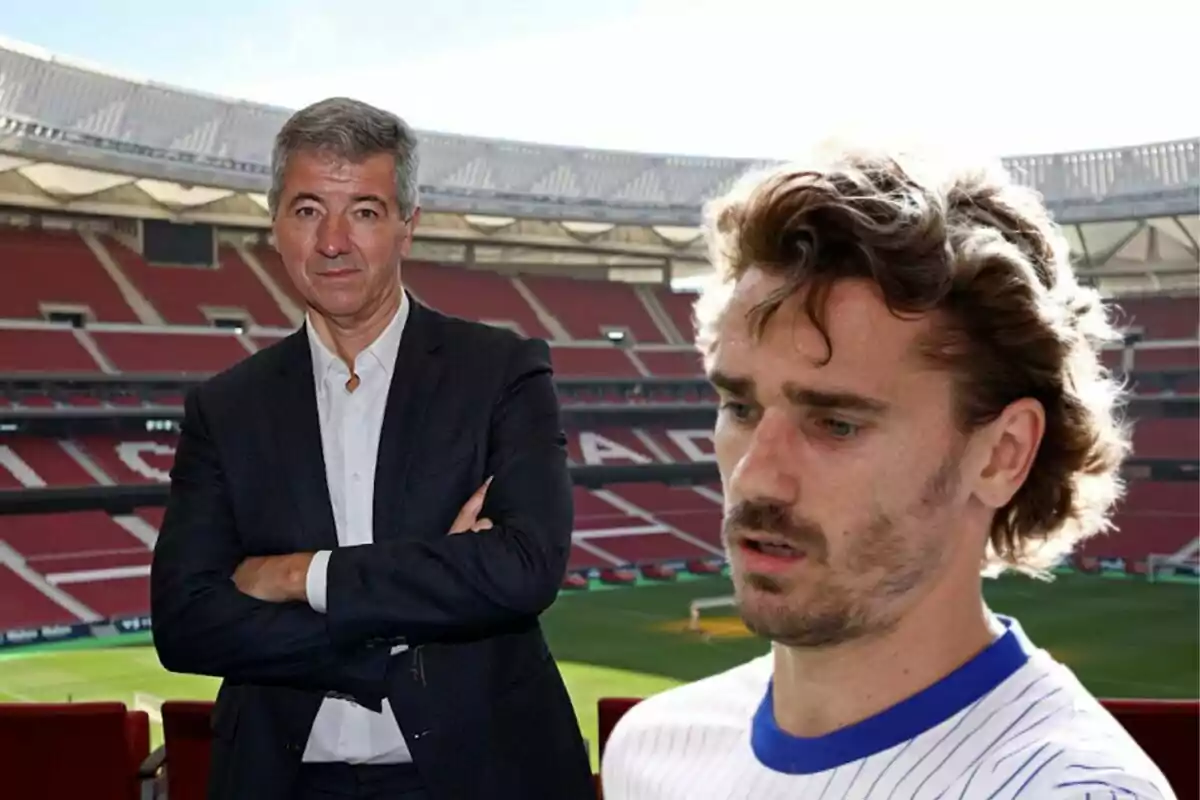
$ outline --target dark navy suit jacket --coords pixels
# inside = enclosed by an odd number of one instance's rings
[[[413,300],[388,396],[375,476],[373,545],[339,548],[326,483],[310,349],[303,329],[190,391],[171,479],[170,498],[154,555],[151,584],[154,643],[167,670],[223,677],[213,716],[214,737],[210,797],[224,800],[289,798],[315,715],[326,693],[346,694],[377,711],[387,697],[434,800],[573,800],[594,797],[585,746],[568,696],[537,617],[555,600],[566,569],[573,521],[571,486],[548,345],[504,330],[443,315]],[[331,549],[325,615],[301,603],[269,604],[240,593],[230,577],[244,557]],[[495,475],[482,513],[496,525],[483,533],[446,534],[460,507],[488,475]],[[393,644],[410,648],[392,657]]]

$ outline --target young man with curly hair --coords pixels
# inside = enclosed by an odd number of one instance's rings
[[[1036,195],[990,169],[935,170],[888,155],[844,152],[820,166],[781,166],[749,177],[708,208],[706,227],[716,278],[697,303],[698,343],[721,401],[714,442],[725,495],[724,532],[740,614],[750,630],[773,643],[770,654],[710,678],[646,699],[621,720],[605,751],[603,779],[606,800],[1024,798],[1174,797],[1161,772],[1070,671],[1030,641],[1016,620],[990,612],[981,593],[983,576],[1007,569],[1041,575],[1081,540],[1104,530],[1122,490],[1119,469],[1130,448],[1120,389],[1100,363],[1100,347],[1118,338],[1096,293],[1080,285],[1069,263],[1067,244]]]

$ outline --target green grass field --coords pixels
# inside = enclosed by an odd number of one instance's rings
[[[1033,639],[1071,666],[1095,694],[1106,697],[1196,698],[1200,675],[1200,590],[1195,586],[1065,575],[1049,585],[1020,578],[1006,578],[988,585],[989,602],[996,611],[1017,616]],[[726,595],[732,591],[726,578],[710,578],[631,589],[564,594],[544,617],[544,627],[569,686],[585,734],[595,736],[595,700],[603,696],[648,694],[722,670],[767,651],[766,644],[746,635],[735,619],[719,616],[704,618],[708,635],[683,630],[692,598]],[[0,701],[47,701],[113,699],[132,704],[137,693],[159,698],[212,699],[216,690],[216,680],[165,673],[145,638],[129,637],[120,643],[68,643],[0,654]]]

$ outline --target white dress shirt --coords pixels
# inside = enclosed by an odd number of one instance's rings
[[[345,387],[351,376],[346,364],[322,342],[309,320],[307,331],[311,350],[327,482],[339,547],[366,545],[373,542],[373,495],[376,462],[384,413],[398,350],[410,307],[406,293],[394,318],[376,340],[354,360],[359,383],[353,392]],[[315,719],[303,758],[307,762],[342,762],[356,764],[405,763],[413,759],[387,699],[383,701],[382,711],[377,713],[346,699],[325,698]],[[321,614],[326,611],[326,578],[330,551],[316,552],[306,576],[306,588],[310,605]]]

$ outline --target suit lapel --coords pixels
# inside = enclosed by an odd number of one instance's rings
[[[286,481],[304,533],[302,545],[305,549],[331,549],[339,546],[328,489],[311,355],[306,329],[303,325],[299,331],[289,336],[282,349],[279,376],[278,402],[273,409],[272,423]]]
[[[427,425],[427,414],[439,383],[444,363],[437,353],[441,345],[441,329],[439,315],[419,303],[410,295],[411,310],[401,340],[385,408],[374,479],[373,524],[375,542],[403,537],[403,512],[404,490],[416,448]]]

